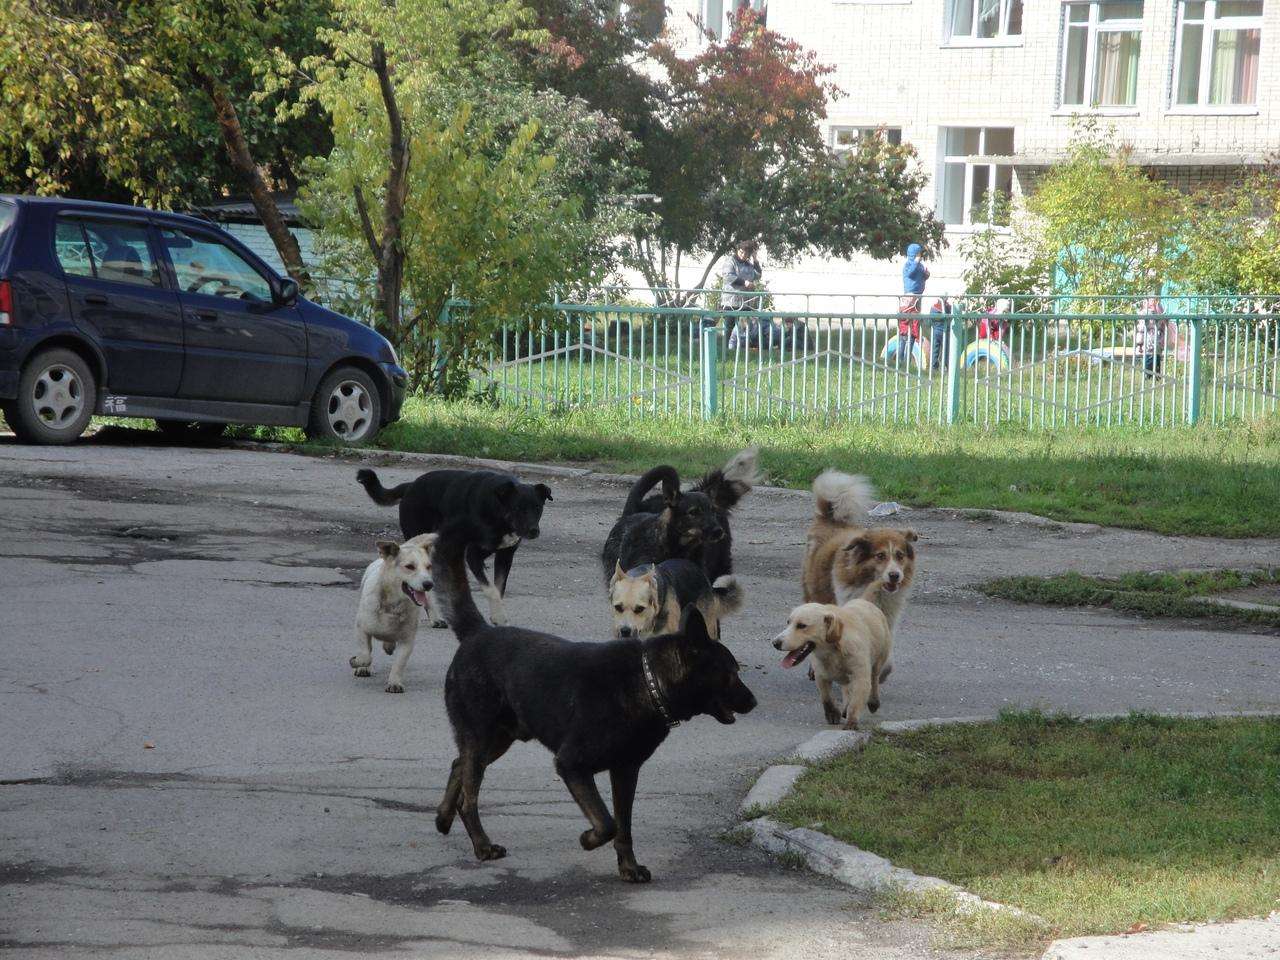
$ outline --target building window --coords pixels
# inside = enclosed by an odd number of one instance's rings
[[[1262,0],[1181,0],[1178,5],[1178,26],[1174,84],[1175,104],[1187,106],[1210,105],[1256,105],[1263,4]]]
[[[1023,0],[950,0],[948,13],[947,34],[950,41],[958,42],[995,40],[1022,36]]]
[[[754,10],[764,18],[767,14],[767,0],[701,0],[703,26],[718,40],[725,36],[730,20],[739,10],[748,9]]]
[[[1143,10],[1143,0],[1092,0],[1065,4],[1066,20],[1063,39],[1060,98],[1063,105],[1110,107],[1128,107],[1136,104],[1136,99]]]
[[[830,131],[830,146],[837,151],[842,151],[852,149],[861,141],[870,137],[882,135],[889,144],[896,146],[900,145],[902,141],[902,129],[898,127],[876,126],[831,126]]]
[[[948,127],[941,130],[941,169],[938,185],[938,211],[944,223],[955,226],[995,223],[998,212],[1012,196],[1013,167],[1008,160],[1014,152],[1014,130],[1010,128]],[[1005,158],[1003,163],[983,158]]]

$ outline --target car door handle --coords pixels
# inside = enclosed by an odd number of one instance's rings
[[[200,320],[206,322],[216,322],[219,318],[217,312],[211,311],[196,311],[196,317]]]
[[[90,294],[85,296],[84,300],[86,304],[97,306],[107,306],[109,302],[107,296],[96,294]]]

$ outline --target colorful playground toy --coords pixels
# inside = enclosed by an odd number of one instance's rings
[[[974,367],[979,360],[985,360],[997,369],[1003,369],[1011,364],[1011,354],[1007,345],[1000,341],[987,338],[982,338],[968,345],[964,352],[963,363],[964,367]]]
[[[916,339],[912,347],[912,365],[921,370],[928,370],[930,361],[929,352],[929,345],[921,339]],[[887,363],[896,362],[901,344],[899,335],[895,335],[888,340],[881,352],[880,359]]]

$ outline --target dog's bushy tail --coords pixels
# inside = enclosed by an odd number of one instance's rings
[[[721,616],[737,612],[742,606],[745,599],[745,593],[735,577],[731,575],[726,575],[717,578],[712,585],[712,589],[717,608],[717,615]]]
[[[383,486],[375,471],[368,469],[359,469],[356,475],[357,482],[363,486],[370,497],[379,505],[388,506],[398,503],[409,489],[411,483],[404,483],[389,489]]]
[[[727,511],[733,508],[753,487],[762,484],[764,477],[758,463],[759,447],[751,447],[738,452],[724,466],[706,474],[696,487],[708,495],[719,509]]]
[[[857,525],[863,522],[867,512],[874,504],[877,496],[870,482],[865,476],[848,474],[829,468],[816,478],[812,487],[815,499],[815,514],[817,518],[847,525]]]
[[[641,511],[641,503],[655,484],[662,482],[664,499],[672,500],[679,494],[680,484],[679,475],[673,466],[663,465],[651,469],[639,478],[631,489],[623,510],[624,516]]]
[[[466,548],[476,535],[471,522],[464,519],[454,519],[442,529],[432,551],[432,563],[437,599],[442,617],[449,625],[460,643],[465,643],[487,625],[477,607],[472,596],[464,562]]]

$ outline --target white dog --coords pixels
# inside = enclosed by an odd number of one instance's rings
[[[370,677],[373,640],[381,641],[385,653],[395,656],[385,690],[389,693],[404,693],[403,676],[407,661],[412,651],[422,610],[430,610],[428,593],[432,588],[431,550],[438,536],[431,533],[414,537],[400,545],[384,541],[377,542],[379,557],[370,563],[362,577],[360,598],[355,625],[358,653],[348,661],[357,677]]]

